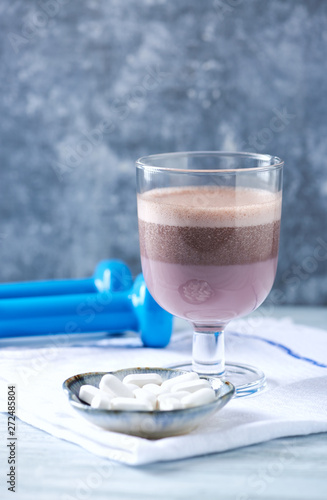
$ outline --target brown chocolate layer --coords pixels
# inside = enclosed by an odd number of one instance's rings
[[[277,256],[278,252],[280,223],[279,221],[254,226],[236,227],[187,227],[164,225],[147,222],[139,219],[139,227],[141,255],[151,259],[169,263],[188,265],[223,265],[246,264],[266,260]]]

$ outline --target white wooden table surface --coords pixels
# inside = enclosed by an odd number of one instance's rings
[[[327,500],[327,433],[295,438],[285,438],[228,452],[179,461],[132,468],[98,458],[78,446],[53,437],[18,420],[18,445],[17,490],[15,494],[7,491],[5,474],[7,470],[5,445],[7,421],[7,415],[0,414],[1,435],[0,458],[0,499],[12,498],[18,500],[71,500],[158,499],[162,500],[177,499],[270,500],[274,499],[287,500]],[[286,307],[276,308],[275,317],[291,316],[297,322],[327,329],[327,308]]]

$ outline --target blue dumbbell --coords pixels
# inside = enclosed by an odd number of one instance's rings
[[[132,286],[133,281],[131,273],[127,265],[121,261],[117,260],[102,260],[97,266],[92,277],[85,279],[57,280],[0,284],[0,299],[18,298],[27,297],[37,297],[58,295],[79,294],[102,292],[106,290],[117,291],[122,291],[128,289]]]
[[[82,333],[102,331],[112,332],[131,331],[139,332],[144,345],[150,347],[165,347],[169,342],[172,330],[172,316],[159,306],[152,297],[146,287],[143,276],[139,275],[130,289],[122,291],[105,291],[89,294],[59,295],[40,297],[29,297],[0,300],[0,337],[13,337],[65,333]]]

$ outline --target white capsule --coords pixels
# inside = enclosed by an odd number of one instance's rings
[[[151,384],[153,383],[149,384],[145,384],[142,388],[152,393],[157,396],[158,395],[162,392],[162,386],[156,384]]]
[[[161,385],[162,381],[162,379],[160,375],[155,373],[141,373],[139,374],[131,374],[126,376],[123,380],[124,384],[128,384],[130,383],[138,385],[140,387],[142,387],[147,384],[154,384]]]
[[[117,397],[121,397],[134,398],[133,391],[129,388],[120,380],[115,376],[111,374],[107,374],[102,377],[99,385],[99,389]]]
[[[188,408],[190,407],[194,407],[211,403],[215,400],[215,392],[213,389],[209,388],[203,388],[184,397],[181,401],[184,406],[184,407]]]
[[[97,395],[93,398],[91,403],[91,407],[97,409],[103,409],[110,410],[111,408],[111,404],[112,396],[101,391],[102,394]]]
[[[123,384],[125,385],[134,393],[135,390],[140,388],[139,387],[139,386],[135,384],[127,383],[129,384]]]
[[[93,399],[96,395],[100,394],[100,390],[96,387],[91,385],[86,384],[88,385],[82,385],[79,390],[79,397],[82,401],[91,405]]]
[[[156,408],[157,400],[157,399],[156,395],[147,390],[143,388],[139,388],[134,391],[134,395],[136,399],[147,402],[151,404],[153,409]]]
[[[181,401],[183,397],[184,397],[190,394],[190,392],[186,391],[180,391],[173,393],[169,392],[161,394],[159,394],[157,398],[159,402],[171,398],[178,399],[176,400]]]
[[[173,386],[180,383],[189,381],[194,380],[198,380],[199,378],[198,374],[195,372],[190,372],[165,380],[162,384],[162,389],[166,388],[170,390],[172,386]]]
[[[201,389],[206,388],[211,388],[211,387],[208,381],[204,379],[200,379],[196,380],[191,380],[177,384],[172,386],[171,391],[172,393],[180,391],[187,391],[191,393],[192,393]]]
[[[158,402],[159,409],[162,411],[170,411],[184,408],[184,406],[182,402],[175,398],[171,397],[170,398],[166,398]]]
[[[152,411],[153,409],[152,404],[148,402],[144,401],[142,401],[139,399],[134,399],[122,397],[118,397],[111,400],[111,409],[114,410],[125,410],[129,411],[132,410],[136,411],[140,410],[145,411]]]

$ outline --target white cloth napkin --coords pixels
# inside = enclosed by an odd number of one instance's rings
[[[17,416],[24,421],[58,437],[75,443],[99,456],[132,465],[171,460],[227,450],[265,441],[279,437],[315,433],[327,431],[327,331],[297,325],[288,319],[281,320],[253,318],[233,322],[226,333],[226,358],[231,361],[239,361],[257,366],[263,369],[267,376],[268,386],[265,391],[253,397],[233,400],[224,408],[204,422],[199,428],[186,435],[156,440],[151,440],[105,431],[84,420],[70,406],[62,389],[62,382],[71,375],[91,371],[106,371],[135,366],[164,366],[189,360],[191,352],[192,332],[187,326],[177,328],[168,347],[164,349],[145,349],[138,338],[132,336],[83,339],[72,336],[52,336],[33,343],[0,341],[0,359],[1,403],[0,410],[6,412],[6,384],[16,384],[17,398]]]

